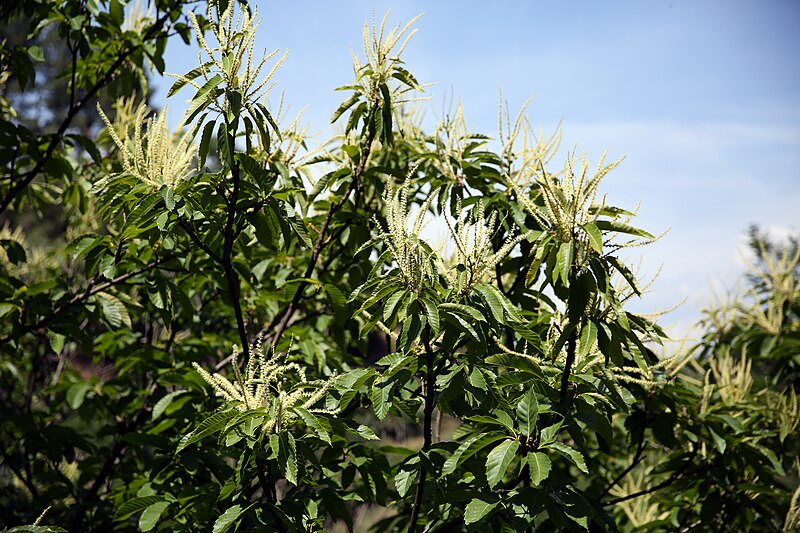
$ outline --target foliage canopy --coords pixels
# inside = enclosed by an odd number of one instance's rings
[[[602,178],[620,162],[591,164],[572,153],[553,171],[560,135],[536,136],[523,111],[513,120],[502,110],[496,138],[469,131],[460,106],[428,133],[413,102],[424,89],[401,59],[413,26],[365,25],[363,57],[354,57],[354,80],[332,118],[342,132],[317,150],[308,149],[300,119],[289,120],[267,100],[284,56],[278,50],[260,58],[253,44],[259,21],[243,3],[212,0],[203,9],[182,0],[155,0],[147,13],[117,0],[55,3],[23,0],[0,7],[0,23],[26,27],[26,39],[0,44],[0,80],[24,93],[34,89],[45,56],[36,39],[46,28],[66,43],[68,104],[53,111],[53,128],[19,117],[12,97],[0,99],[0,357],[2,457],[0,464],[0,524],[22,531],[314,531],[331,528],[380,531],[725,530],[791,530],[799,527],[797,369],[800,364],[798,246],[778,246],[755,234],[756,259],[748,293],[706,310],[701,341],[667,356],[665,333],[654,319],[627,311],[625,304],[645,291],[623,252],[657,238],[634,224],[635,212],[614,205],[598,193]],[[163,73],[165,43],[176,35],[199,48],[200,65],[177,75],[168,95],[191,92],[191,103],[177,132],[147,105],[147,67]],[[431,245],[423,229],[436,216],[450,231],[445,244]],[[54,237],[37,236],[34,226],[54,217],[64,229]],[[78,118],[97,109],[102,125],[78,128]]]

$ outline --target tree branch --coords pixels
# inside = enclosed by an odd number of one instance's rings
[[[577,327],[570,334],[567,341],[567,353],[564,370],[561,377],[560,392],[560,401],[566,413],[569,411],[570,404],[569,391],[569,379],[572,365],[574,364],[576,352],[577,340]]]
[[[616,498],[601,504],[605,507],[640,497],[660,490],[683,478],[686,471],[691,465],[693,460],[697,453],[697,448],[694,446],[686,461],[682,467],[668,478],[662,482],[654,486],[631,494]],[[708,467],[695,472],[699,473],[709,468]]]
[[[354,191],[359,187],[361,177],[366,167],[366,163],[369,157],[375,134],[374,128],[370,126],[368,132],[363,153],[358,165],[353,174],[353,178],[346,192],[338,202],[330,206],[319,232],[307,267],[303,277],[310,278],[314,271],[320,255],[326,244],[326,234],[332,220],[333,215],[341,209]],[[306,281],[301,281],[298,286],[289,305],[286,309],[276,316],[276,321],[280,316],[273,340],[273,345],[277,345],[286,329],[291,318],[297,307],[308,284]]]
[[[426,452],[432,447],[432,418],[435,402],[434,353],[430,344],[430,330],[427,326],[423,334],[423,340],[426,358],[426,375],[423,381],[423,396],[424,400],[423,417],[423,440],[422,453]],[[427,470],[421,460],[420,465],[411,516],[408,527],[408,532],[412,533],[416,531],[417,524],[423,501],[424,491],[427,475]]]
[[[631,464],[627,467],[606,486],[597,499],[601,499],[606,496],[611,489],[615,486],[630,472],[638,465],[642,458],[644,447],[644,437],[646,425],[643,423],[640,428],[637,449]]]
[[[72,306],[86,299],[113,286],[120,284],[161,264],[175,257],[171,254],[162,258],[156,260],[140,268],[117,277],[109,281],[98,284],[96,278],[89,281],[85,290],[81,293],[75,295],[65,303],[55,308],[52,312],[33,324],[23,327],[19,334],[20,337],[32,331],[34,331],[44,326]],[[4,337],[0,338],[0,343],[4,343],[8,341],[12,338],[13,334],[9,334]]]
[[[3,456],[4,462],[11,470],[14,474],[23,484],[27,488],[31,495],[34,500],[39,498],[39,494],[36,488],[31,479],[25,477],[19,469],[12,463],[10,458],[7,454],[5,448],[0,449]]]
[[[237,329],[244,356],[244,361],[248,361],[250,356],[250,348],[243,317],[240,299],[240,289],[238,277],[234,271],[232,259],[233,246],[236,239],[234,232],[234,225],[240,185],[240,169],[234,157],[231,163],[231,169],[233,184],[233,188],[229,198],[227,218],[224,233],[224,242],[222,262],[231,298],[237,325]],[[229,131],[227,141],[233,153],[234,135]]]

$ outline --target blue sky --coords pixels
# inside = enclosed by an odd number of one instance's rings
[[[642,273],[653,273],[662,267],[660,278],[635,310],[644,312],[669,307],[686,297],[688,302],[664,320],[685,330],[699,315],[699,307],[709,300],[709,286],[733,287],[742,268],[742,236],[748,225],[756,223],[778,235],[800,231],[800,5],[793,0],[745,1],[674,0],[583,2],[496,2],[479,2],[363,1],[345,2],[256,2],[261,22],[259,47],[288,49],[289,57],[278,73],[275,94],[282,89],[294,112],[309,105],[304,117],[321,141],[329,134],[328,119],[343,97],[332,89],[352,81],[351,48],[360,54],[362,24],[391,10],[390,24],[403,23],[424,12],[415,26],[418,30],[403,57],[420,82],[436,84],[426,90],[431,119],[451,97],[462,100],[471,130],[496,134],[499,87],[513,114],[531,94],[534,98],[528,112],[535,127],[550,131],[563,119],[563,149],[577,148],[595,162],[606,149],[611,159],[626,156],[624,163],[605,179],[610,204],[630,207],[641,201],[639,226],[657,232],[672,228],[661,241],[630,256],[635,263],[642,256]],[[177,40],[167,49],[167,71],[184,72],[196,66],[196,51]],[[190,94],[184,91],[169,100],[171,115],[178,117]],[[165,80],[155,101],[160,104],[171,81]]]

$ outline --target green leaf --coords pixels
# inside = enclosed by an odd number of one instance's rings
[[[590,320],[585,323],[581,331],[579,346],[579,359],[584,359],[588,354],[597,339],[597,326]]]
[[[588,223],[582,226],[588,237],[589,243],[592,249],[598,254],[602,254],[603,240],[602,235],[600,231],[594,223]]]
[[[519,355],[504,353],[499,353],[486,358],[485,362],[492,365],[496,365],[514,369],[518,371],[523,371],[540,377],[543,375],[541,370],[537,363],[531,358],[523,357]]]
[[[370,389],[370,398],[373,411],[379,420],[384,420],[386,417],[391,406],[390,398],[391,388],[391,383],[386,382],[381,378],[377,378]]]
[[[324,175],[316,182],[308,196],[309,202],[313,202],[316,197],[322,192],[330,181],[337,181],[351,174],[353,172],[348,168],[346,169],[339,169]]]
[[[726,449],[727,445],[725,439],[713,430],[709,428],[709,432],[710,432],[716,448],[720,453],[724,453]]]
[[[291,433],[285,433],[280,435],[279,442],[279,448],[278,459],[284,474],[286,480],[297,486],[297,480],[298,468],[297,464],[295,439]]]
[[[503,323],[504,319],[504,312],[503,297],[499,290],[492,286],[484,284],[480,284],[473,287],[482,297],[488,306],[495,320],[499,323]]]
[[[519,402],[516,409],[517,419],[519,423],[520,430],[524,435],[529,436],[533,435],[537,424],[539,408],[535,391],[532,387],[522,398]]]
[[[338,107],[332,116],[330,123],[332,124],[338,120],[344,112],[345,112],[351,107],[358,102],[361,96],[360,93],[357,92],[352,95],[344,102]]]
[[[456,450],[445,462],[442,468],[441,475],[443,476],[448,475],[452,472],[465,461],[478,452],[489,445],[499,440],[507,438],[505,433],[497,432],[489,432],[485,433],[481,433],[470,438],[460,445]]]
[[[193,69],[176,80],[170,88],[167,94],[167,99],[175,94],[190,81],[209,71],[208,70],[213,64],[212,60],[202,65],[194,69]]]
[[[557,451],[566,457],[582,471],[588,474],[588,470],[582,454],[578,451],[561,443],[554,442],[546,446]]]
[[[152,495],[147,495],[149,496],[138,497],[124,503],[118,507],[114,517],[115,521],[125,520],[134,514],[147,508],[155,503],[166,501],[162,496]]]
[[[328,296],[330,301],[333,305],[336,310],[345,310],[347,307],[347,299],[338,287],[334,285],[330,284],[324,284],[323,287]]]
[[[368,427],[362,424],[361,423],[356,430],[359,435],[366,440],[380,440],[380,438]]]
[[[624,278],[636,295],[641,296],[638,286],[638,283],[635,274],[622,262],[618,258],[608,255],[607,260]]]
[[[117,328],[124,324],[129,330],[132,326],[131,320],[126,306],[117,297],[105,292],[101,292],[97,294],[100,298],[104,316],[112,327]]]
[[[69,405],[73,410],[77,410],[83,403],[86,395],[88,391],[92,390],[93,386],[87,382],[79,382],[72,385],[67,389],[66,398]]]
[[[139,527],[141,531],[145,532],[153,529],[163,513],[171,504],[171,502],[165,501],[160,501],[147,507],[141,515],[139,521]]]
[[[466,505],[464,516],[464,523],[468,525],[478,522],[488,515],[489,513],[495,509],[499,502],[491,502],[481,498],[475,498]]]
[[[603,231],[609,231],[643,237],[647,239],[654,239],[653,235],[643,230],[616,221],[606,220],[599,220],[595,222],[597,228]]]
[[[161,197],[155,193],[144,198],[138,203],[127,217],[123,226],[121,238],[124,240],[129,240],[146,230],[155,226],[157,217],[152,212],[153,208],[161,201]]]
[[[182,438],[175,452],[178,453],[188,446],[197,442],[208,436],[223,430],[229,421],[235,417],[239,412],[233,409],[229,409],[224,411],[218,412],[205,419],[191,432]]]
[[[434,337],[439,334],[440,328],[440,319],[437,307],[434,302],[427,298],[420,298],[425,308],[426,315],[428,319],[428,323],[430,326],[432,333]]]
[[[486,320],[482,313],[473,307],[462,304],[452,303],[443,303],[438,306],[440,310],[444,310],[452,314],[458,314],[471,319],[482,322],[485,322]]]
[[[385,301],[383,312],[383,320],[388,321],[393,315],[398,304],[406,294],[410,291],[406,290],[401,290],[390,295]]]
[[[527,459],[531,480],[534,486],[537,486],[549,476],[551,465],[550,459],[543,452],[534,452],[528,454]]]
[[[326,422],[328,428],[324,427],[317,416],[303,408],[299,407],[294,407],[293,410],[302,418],[306,425],[313,429],[320,438],[329,445],[331,445],[331,439],[329,431],[330,427],[330,424]]]
[[[234,522],[239,519],[239,517],[256,504],[254,503],[244,508],[243,508],[238,504],[228,508],[223,514],[218,517],[213,526],[212,533],[225,533]]]
[[[396,490],[401,498],[405,497],[409,490],[412,486],[419,470],[417,466],[421,460],[418,455],[414,455],[405,461],[401,466],[394,478]]]
[[[213,120],[205,124],[201,137],[201,141],[198,150],[199,163],[200,167],[204,167],[209,150],[211,138],[214,129],[217,123]]]
[[[556,282],[560,276],[564,285],[568,284],[570,280],[570,274],[572,265],[573,249],[573,241],[561,243],[556,258],[556,263],[553,275],[553,281]]]
[[[497,446],[488,454],[486,464],[486,477],[490,488],[494,488],[503,478],[507,469],[519,448],[520,444],[517,440],[506,440]]]
[[[216,95],[215,91],[218,85],[222,82],[223,78],[218,74],[214,74],[197,92],[193,98],[185,114],[184,123],[191,123],[196,116],[216,99]],[[221,138],[218,142],[222,142]]]
[[[383,139],[387,145],[391,146],[393,142],[392,106],[391,98],[391,94],[387,84],[383,82],[380,86],[383,101],[381,109],[382,113],[383,129]]]
[[[186,393],[188,391],[182,390],[177,390],[179,391],[174,391],[167,394],[158,401],[153,408],[152,416],[152,420],[158,419],[169,406],[176,397]]]
[[[542,429],[540,433],[540,446],[543,446],[549,444],[554,441],[563,424],[563,421],[556,422],[557,423]]]

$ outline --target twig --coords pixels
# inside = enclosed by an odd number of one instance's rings
[[[5,448],[0,449],[3,456],[4,462],[12,471],[19,480],[23,483],[30,493],[34,500],[39,498],[39,493],[35,486],[29,478],[26,478],[18,468],[14,466],[6,452]]]
[[[646,424],[642,423],[639,434],[637,449],[631,464],[627,467],[605,487],[597,499],[601,499],[606,496],[611,489],[615,486],[631,471],[638,465],[642,458],[642,454],[644,449],[644,436]]]
[[[667,479],[660,483],[654,486],[631,494],[616,498],[601,504],[605,507],[643,496],[659,490],[668,486],[682,478],[687,469],[691,466],[693,459],[697,453],[697,448],[693,447],[684,465]],[[695,473],[698,473],[705,470],[704,468]]]

